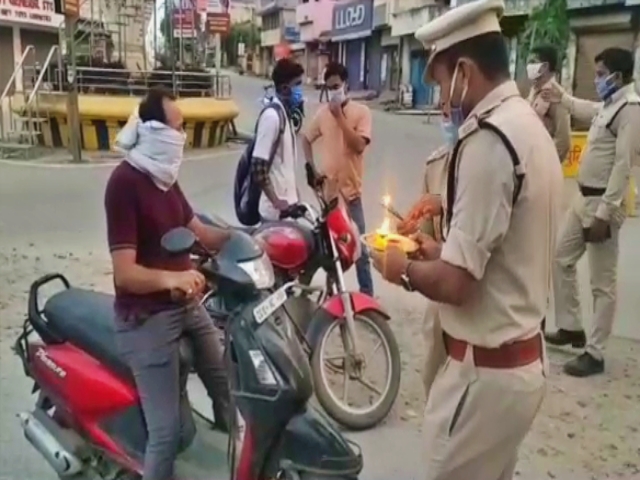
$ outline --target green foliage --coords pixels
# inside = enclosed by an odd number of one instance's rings
[[[226,54],[227,60],[229,65],[235,65],[237,62],[237,46],[240,42],[245,44],[245,51],[249,52],[256,49],[260,44],[260,31],[258,27],[251,22],[245,22],[231,25],[229,35],[226,36],[223,41],[223,50]]]
[[[545,0],[540,6],[534,8],[528,18],[519,40],[519,47],[518,56],[522,61],[526,61],[529,55],[531,48],[540,43],[548,43],[557,47],[560,55],[559,64],[562,65],[569,40],[570,34],[569,18],[567,10],[567,0]]]

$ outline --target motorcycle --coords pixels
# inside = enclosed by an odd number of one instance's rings
[[[290,119],[292,123],[294,130],[296,134],[301,130],[303,122],[305,116],[304,111],[304,100],[300,105],[295,107],[291,109],[290,114]],[[267,84],[269,85],[264,86],[264,96],[260,99],[261,103],[264,107],[268,105],[272,102],[275,95],[274,90],[274,86],[271,84]]]
[[[199,266],[217,295],[229,299],[233,309],[226,326],[225,357],[228,363],[232,403],[237,415],[230,437],[212,429],[209,421],[192,409],[186,387],[188,374],[192,364],[192,345],[187,337],[180,339],[180,417],[182,423],[179,452],[176,462],[176,478],[192,480],[230,477],[237,480],[300,479],[356,480],[362,468],[362,456],[358,446],[344,438],[323,414],[308,405],[313,389],[309,363],[296,337],[291,332],[291,320],[282,306],[294,284],[284,285],[272,293],[264,290],[274,282],[273,266],[252,237],[236,231],[215,257],[199,244],[190,230],[180,227],[169,232],[162,239],[162,248],[176,255],[190,252],[199,258]],[[114,326],[113,296],[73,287],[63,275],[54,272],[33,282],[29,292],[28,315],[14,349],[22,361],[26,375],[34,380],[33,393],[38,393],[35,409],[18,414],[25,436],[60,477],[78,480],[131,480],[141,474],[147,436],[145,423],[132,375],[124,360],[117,354]],[[61,282],[64,289],[50,297],[41,308],[39,298],[42,287],[55,281]],[[30,338],[35,331],[41,339]]]
[[[307,204],[297,204],[284,212],[282,221],[265,223],[255,227],[232,227],[220,217],[199,215],[201,221],[223,228],[235,228],[250,234],[261,244],[274,266],[277,284],[282,285],[295,280],[305,287],[300,290],[302,294],[286,303],[302,340],[310,357],[316,396],[323,409],[335,420],[349,429],[360,430],[371,428],[386,418],[400,392],[401,362],[398,344],[388,322],[390,317],[376,300],[362,293],[347,291],[343,273],[355,263],[360,240],[345,209],[339,206],[338,198],[327,199],[323,191],[323,183],[308,165],[307,176],[320,205],[320,211]],[[383,349],[387,368],[385,381],[380,388],[365,378],[369,356],[376,353],[379,347]],[[363,407],[351,406],[347,393],[349,381],[356,381],[369,392],[379,397],[372,404]],[[367,356],[359,344],[355,325],[365,326],[377,336],[376,346]],[[332,355],[327,351],[330,338],[337,329],[344,349],[337,355]],[[342,399],[333,389],[328,372],[343,376]],[[318,270],[326,271],[326,283],[324,288],[310,287],[311,281]],[[204,305],[214,317],[221,317],[220,307],[214,299]],[[306,224],[283,219],[286,217],[306,220]],[[315,300],[310,298],[314,292],[319,294]]]

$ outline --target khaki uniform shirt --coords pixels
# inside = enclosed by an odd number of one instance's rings
[[[474,109],[459,130],[461,142],[458,155],[455,181],[456,187],[451,224],[447,231],[440,260],[464,269],[479,282],[477,294],[460,307],[440,303],[439,316],[443,330],[454,337],[475,345],[493,348],[538,334],[541,322],[547,311],[556,238],[562,212],[563,177],[561,164],[556,159],[555,145],[537,116],[526,100],[521,97],[514,81],[507,81],[488,94]],[[513,163],[504,144],[494,132],[478,128],[477,119],[482,118],[498,127],[511,142],[517,154],[525,176],[519,198],[512,205],[515,183]],[[446,192],[444,197],[445,209],[449,209]]]
[[[559,104],[552,104],[542,99],[540,93],[547,88],[551,88],[551,80],[539,88],[532,87],[528,98],[529,102],[542,121],[545,127],[555,142],[556,149],[560,161],[564,161],[569,153],[571,142],[571,135],[570,114],[564,106]]]
[[[446,184],[448,161],[450,149],[446,146],[443,146],[434,151],[428,158],[426,162],[423,190],[423,194],[441,195],[444,189]],[[437,216],[425,220],[421,226],[421,230],[425,233],[433,237],[438,242],[442,242],[441,221],[441,217]]]
[[[607,189],[602,197],[579,198],[583,203],[583,220],[586,227],[595,216],[616,225],[621,225],[625,217],[624,203],[632,165],[640,160],[640,99],[634,89],[634,85],[630,84],[618,91],[605,103],[578,99],[564,94],[561,102],[573,116],[583,121],[591,121],[586,147],[582,155],[577,179],[579,184],[587,187]],[[625,103],[630,104],[622,108]]]

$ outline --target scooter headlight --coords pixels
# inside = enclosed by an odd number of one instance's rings
[[[238,265],[253,281],[257,289],[266,289],[270,288],[274,285],[275,281],[274,271],[271,262],[267,256],[264,254],[260,257],[253,260],[238,263]]]

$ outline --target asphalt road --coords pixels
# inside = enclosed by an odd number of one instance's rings
[[[102,203],[104,186],[112,167],[106,164],[87,166],[64,166],[5,163],[0,162],[0,249],[6,264],[0,266],[0,291],[9,287],[23,294],[4,299],[0,306],[0,447],[0,480],[53,479],[52,473],[22,437],[15,414],[30,406],[29,383],[23,378],[17,359],[10,354],[9,347],[26,306],[18,304],[29,283],[42,268],[88,268],[85,261],[77,258],[104,258],[106,246],[103,208]],[[369,226],[373,228],[380,223],[383,215],[377,201],[387,192],[401,211],[408,207],[420,191],[424,161],[429,153],[439,146],[440,136],[436,121],[429,125],[423,117],[405,117],[374,111],[372,144],[367,154],[364,184],[365,210]],[[422,479],[421,459],[423,448],[418,428],[394,423],[354,437],[364,447],[365,463],[364,479]],[[240,147],[232,146],[221,151],[202,154],[185,162],[181,171],[181,185],[196,208],[233,219],[232,182]],[[615,332],[619,335],[640,339],[640,295],[640,253],[640,220],[630,219],[622,233],[622,258],[619,274],[620,301]],[[264,82],[253,78],[233,77],[234,97],[242,111],[238,124],[242,130],[251,130],[257,112]],[[378,295],[392,312],[421,311],[423,305],[419,298],[401,293],[376,278]],[[581,265],[584,309],[590,305],[584,265]],[[309,111],[316,109],[316,92],[309,91]],[[109,284],[104,272],[94,271],[95,276],[103,277],[97,284]],[[531,480],[541,477],[524,473],[519,478]],[[396,332],[400,337],[416,336],[412,333]],[[404,351],[403,356],[415,353]]]

